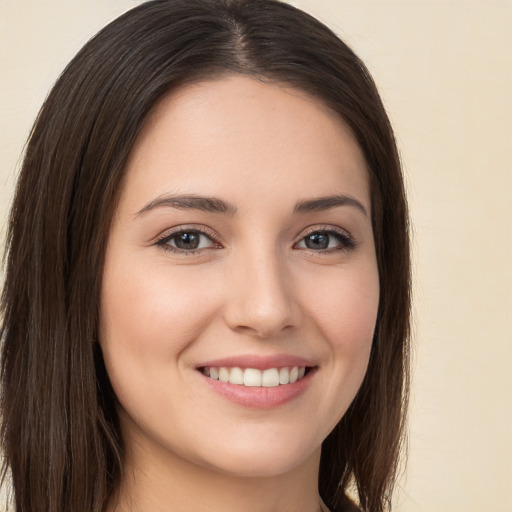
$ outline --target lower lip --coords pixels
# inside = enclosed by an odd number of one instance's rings
[[[245,407],[261,409],[272,409],[283,405],[296,399],[305,392],[317,370],[311,368],[304,377],[296,382],[272,387],[254,387],[232,384],[220,381],[201,374],[211,389],[225,398],[237,404]]]

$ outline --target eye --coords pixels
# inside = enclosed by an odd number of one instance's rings
[[[327,229],[317,229],[306,234],[295,247],[302,249],[307,249],[319,253],[329,253],[349,250],[354,248],[356,244],[354,239],[345,231],[332,228]]]
[[[182,229],[166,234],[156,242],[156,244],[166,250],[181,254],[194,254],[202,250],[219,247],[219,245],[213,240],[213,235],[205,231],[197,229]]]

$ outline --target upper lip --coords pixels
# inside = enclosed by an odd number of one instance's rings
[[[230,356],[213,360],[209,360],[197,365],[198,368],[211,367],[229,367],[252,368],[262,370],[273,368],[296,367],[312,367],[317,366],[312,361],[301,357],[287,354],[278,354],[270,356],[265,356],[253,354],[244,354],[246,355]]]

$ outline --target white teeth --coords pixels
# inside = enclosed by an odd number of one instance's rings
[[[275,368],[272,369],[264,370],[262,374],[261,382],[263,387],[275,387],[279,385],[279,371]]]
[[[281,368],[279,372],[279,380],[280,384],[288,384],[289,382],[289,369],[287,368]]]
[[[232,384],[242,385],[244,382],[244,371],[240,368],[236,367],[231,369],[229,377],[229,382]]]
[[[257,387],[261,386],[262,376],[262,371],[255,369],[249,368],[244,371],[244,386]]]
[[[229,378],[230,372],[228,368],[222,367],[219,369],[218,377],[219,381],[224,382],[229,382]]]
[[[285,385],[290,383],[294,383],[304,377],[306,368],[294,366],[295,367],[273,368],[262,370],[251,368],[243,369],[239,367],[227,368],[229,367],[206,367],[202,368],[203,374],[215,380],[238,385],[244,385],[250,387],[276,387],[280,385]]]

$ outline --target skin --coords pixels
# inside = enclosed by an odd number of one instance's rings
[[[317,100],[286,86],[266,83],[246,77],[234,76],[182,87],[157,104],[132,150],[107,246],[100,311],[100,340],[106,367],[118,399],[121,427],[126,447],[126,472],[118,495],[109,510],[260,512],[319,511],[318,470],[322,442],[344,414],[360,387],[367,367],[378,307],[379,283],[372,228],[369,182],[364,157],[348,126]],[[262,356],[285,354],[306,358],[316,367],[303,393],[279,406],[266,408],[239,405],[213,390],[196,365],[214,359],[248,354]],[[156,200],[179,194],[217,197],[237,208],[234,215],[154,204]],[[165,250],[178,244],[170,235],[177,230],[207,230],[195,252],[185,254]],[[355,201],[318,211],[293,212],[297,202],[336,194],[346,196]],[[328,243],[327,252],[307,246],[305,235],[336,229],[343,237],[321,234]]]

